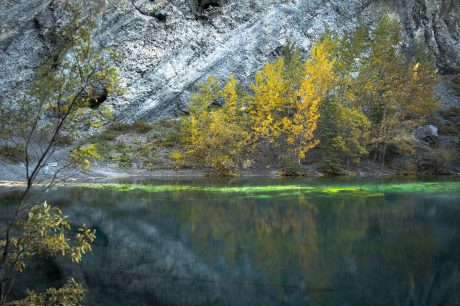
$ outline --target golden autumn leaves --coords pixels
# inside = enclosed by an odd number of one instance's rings
[[[349,169],[370,153],[383,163],[388,146],[413,147],[415,143],[399,136],[414,133],[410,130],[436,110],[437,102],[433,89],[438,80],[433,63],[417,55],[410,60],[397,49],[401,39],[398,23],[385,14],[372,32],[365,28],[359,28],[354,35],[339,35],[328,32],[312,46],[310,54],[306,61],[302,60],[301,50],[291,45],[287,47],[283,55],[271,63],[266,63],[262,69],[255,74],[254,81],[246,88],[242,87],[232,75],[223,88],[215,77],[210,77],[207,82],[198,85],[199,91],[192,96],[189,116],[183,117],[181,134],[184,151],[173,151],[173,159],[184,164],[212,167],[216,175],[235,174],[237,169],[255,160],[264,165],[300,164],[310,151],[321,143],[319,150],[321,162],[333,171],[343,168]]]
[[[299,78],[299,75],[290,75],[284,58],[280,58],[273,63],[268,63],[255,76],[255,81],[246,92],[232,76],[222,90],[216,77],[210,77],[206,83],[200,84],[198,93],[193,95],[190,107],[190,116],[182,118],[182,139],[185,146],[185,157],[193,164],[212,167],[217,173],[222,175],[232,173],[238,167],[243,151],[256,150],[260,147],[268,149],[286,145],[289,154],[293,153],[299,160],[304,158],[307,152],[319,144],[319,140],[313,138],[319,116],[319,104],[328,90],[333,67],[324,44],[320,42],[313,47],[312,57],[304,63],[301,73],[306,76]],[[213,107],[213,103],[220,100],[223,107]],[[293,78],[301,79],[296,87]],[[174,155],[178,161],[178,151]]]
[[[302,81],[299,87],[292,90],[290,81],[285,72],[285,62],[284,58],[277,59],[273,64],[269,63],[255,75],[255,84],[250,87],[254,94],[248,100],[250,119],[250,124],[253,136],[257,140],[261,139],[277,144],[282,137],[294,151],[299,159],[305,158],[305,154],[320,143],[314,136],[319,116],[319,104],[327,91],[333,66],[323,42],[320,42],[313,47],[311,59],[305,61],[303,74],[306,76]]]
[[[204,166],[210,165],[216,172],[222,175],[232,174],[237,165],[239,157],[247,144],[248,134],[245,128],[243,111],[241,103],[242,99],[241,95],[237,92],[237,82],[232,76],[222,91],[219,88],[219,83],[216,78],[212,77],[205,83],[199,85],[200,89],[199,93],[193,95],[190,110],[190,116],[182,119],[182,139],[185,147],[186,161],[194,164]],[[184,163],[182,154],[175,150],[172,154],[173,161],[179,166]],[[220,98],[224,101],[223,107],[216,107],[209,111],[212,102]]]

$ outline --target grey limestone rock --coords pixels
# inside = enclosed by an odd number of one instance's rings
[[[425,125],[427,126],[422,126],[417,128],[416,131],[416,136],[420,138],[429,137],[438,137],[438,128],[432,125]]]
[[[291,40],[307,51],[327,26],[338,31],[353,31],[359,23],[372,25],[384,9],[388,9],[393,15],[401,20],[406,40],[405,48],[412,48],[418,38],[425,41],[435,54],[440,70],[445,73],[460,72],[460,2],[456,0],[418,0],[398,1],[340,0],[94,0],[73,0],[86,16],[92,15],[97,18],[96,41],[100,47],[111,47],[121,52],[123,59],[116,63],[128,92],[124,97],[111,97],[105,102],[113,107],[120,121],[130,121],[141,118],[156,119],[180,114],[186,110],[186,104],[196,82],[205,80],[211,74],[224,81],[232,73],[242,82],[247,83],[263,62],[274,58],[282,46]],[[33,71],[53,46],[52,34],[65,23],[66,17],[62,8],[65,0],[3,0],[0,5],[0,98],[6,98],[14,91],[20,91],[32,77]]]

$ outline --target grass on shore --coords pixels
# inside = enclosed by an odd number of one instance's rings
[[[176,120],[164,120],[153,123],[149,123],[144,121],[137,121],[131,124],[114,124],[98,135],[91,137],[87,142],[91,144],[95,144],[99,153],[105,162],[114,163],[122,168],[131,168],[147,170],[163,169],[167,169],[171,168],[171,164],[170,153],[178,142],[178,132],[179,126]]]

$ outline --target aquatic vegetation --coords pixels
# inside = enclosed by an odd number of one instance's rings
[[[92,257],[82,265],[93,285],[88,292],[88,304],[97,299],[102,300],[108,305],[127,305],[123,302],[113,302],[113,292],[143,298],[145,294],[154,294],[165,300],[169,293],[179,296],[186,291],[192,296],[201,296],[218,291],[222,301],[234,301],[234,292],[257,288],[246,293],[258,301],[276,288],[280,297],[290,296],[294,290],[303,296],[309,296],[316,305],[333,305],[345,295],[356,305],[370,304],[376,299],[385,301],[381,305],[399,305],[399,296],[388,296],[390,290],[400,290],[402,297],[412,290],[428,291],[436,276],[437,292],[444,293],[443,288],[455,285],[459,248],[458,239],[459,235],[458,220],[460,213],[460,182],[421,182],[395,180],[359,180],[347,181],[326,179],[309,181],[292,179],[265,179],[256,178],[227,180],[205,179],[192,179],[120,181],[116,183],[72,184],[51,190],[47,196],[69,213],[69,219],[88,223],[98,234]],[[127,288],[125,279],[131,279],[139,285]],[[184,276],[182,267],[186,267],[188,274]],[[103,279],[100,271],[99,266],[104,268]],[[176,267],[170,268],[171,262],[177,263]],[[235,291],[219,290],[228,287]],[[133,303],[143,305],[142,301]]]
[[[272,194],[279,197],[281,192],[283,196],[289,196],[303,194],[308,194],[320,196],[367,196],[382,196],[388,193],[434,193],[438,194],[455,193],[460,193],[460,182],[416,182],[414,183],[362,184],[336,185],[290,184],[281,185],[254,186],[203,186],[187,184],[176,184],[152,185],[119,183],[73,184],[68,186],[84,188],[112,190],[121,192],[140,191],[153,193],[166,192],[183,192],[187,191],[221,193],[249,194],[250,197],[264,198]]]

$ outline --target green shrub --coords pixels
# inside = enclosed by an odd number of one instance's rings
[[[454,117],[460,117],[460,107],[451,107],[451,108],[441,111],[442,118],[443,117],[447,119],[450,119]]]
[[[286,177],[293,177],[306,176],[306,173],[298,163],[286,160],[281,162],[281,168],[278,173],[279,176]]]
[[[460,74],[456,76],[452,79],[452,87],[454,90],[457,96],[460,96]]]
[[[149,141],[159,147],[168,148],[172,148],[176,147],[178,143],[180,143],[179,127],[179,123],[174,120],[162,120],[153,124],[154,130],[155,130],[152,136]]]
[[[0,160],[1,160],[7,163],[13,164],[17,164],[21,162],[23,160],[24,156],[24,147],[22,146],[1,146],[0,149]]]
[[[146,160],[143,162],[143,166],[146,170],[151,171],[157,170],[155,169],[158,167],[156,167],[154,162],[150,160]]]
[[[131,157],[125,152],[124,152],[117,156],[112,156],[108,159],[116,163],[119,167],[124,168],[131,168],[133,165],[133,161]]]
[[[159,145],[166,148],[172,148],[176,146],[176,145],[180,143],[180,136],[178,133],[174,132],[167,134],[161,141],[160,139]]]
[[[155,150],[151,144],[142,144],[144,145],[140,145],[136,150],[137,153],[140,157],[149,158],[155,153]]]
[[[152,130],[153,128],[153,126],[145,121],[140,120],[135,122],[131,125],[131,127],[132,131],[139,134],[143,134],[148,132]]]
[[[133,160],[132,156],[134,155],[133,150],[133,148],[122,143],[117,143],[113,148],[117,154],[114,156],[110,157],[111,160],[117,163],[119,167],[124,168],[131,168],[133,165]]]
[[[59,137],[58,138],[56,144],[57,147],[67,147],[73,144],[75,139],[75,138],[70,135],[63,135]]]
[[[96,138],[98,141],[99,142],[103,142],[112,141],[116,139],[119,135],[120,134],[112,130],[106,130],[96,137]]]
[[[111,125],[108,130],[111,131],[121,134],[135,133],[139,134],[143,134],[148,132],[152,130],[153,126],[145,121],[140,120],[130,124],[126,124],[122,123],[116,124]]]
[[[173,119],[163,119],[154,123],[153,124],[154,127],[159,130],[171,130],[171,129],[175,130],[179,127],[179,123],[177,120]]]
[[[130,131],[130,126],[129,124],[117,123],[116,124],[112,124],[108,129],[108,131],[112,131],[118,133],[118,134],[127,133]]]
[[[107,156],[110,153],[112,145],[109,143],[115,140],[119,135],[120,134],[112,130],[109,129],[104,131],[98,135],[93,136],[89,138],[88,143],[96,145],[96,148],[99,154],[103,156]]]
[[[133,162],[129,155],[126,153],[124,153],[120,155],[117,161],[117,164],[122,168],[130,168],[133,166]]]
[[[456,135],[459,133],[459,129],[453,125],[451,124],[445,124],[439,126],[439,131],[438,129],[439,134],[444,135]]]
[[[179,150],[175,150],[170,153],[171,163],[173,168],[177,170],[178,170],[184,167],[186,162],[185,158],[182,152],[178,151]]]
[[[442,147],[430,148],[431,147],[426,147],[422,149],[417,158],[417,162],[418,170],[423,172],[427,174],[449,174],[449,168],[450,164],[455,156],[455,152],[451,149],[447,149]]]

